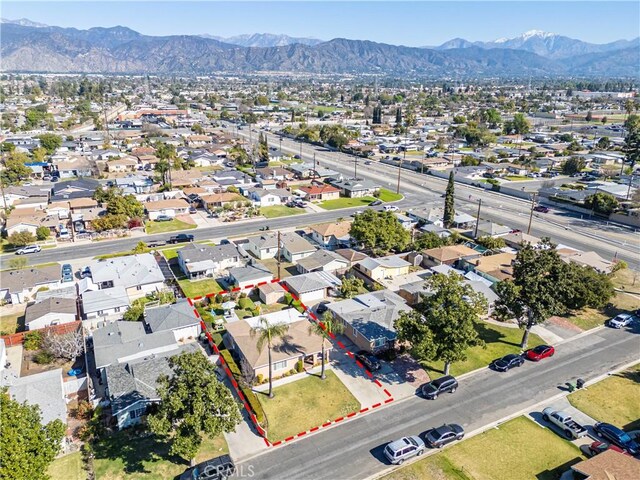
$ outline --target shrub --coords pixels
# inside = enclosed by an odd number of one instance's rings
[[[50,235],[50,230],[48,227],[44,226],[38,226],[36,230],[36,234],[37,240],[42,241],[47,239]]]
[[[219,293],[218,292],[215,296],[214,301],[215,299],[215,303],[219,304],[223,302],[223,296]]]
[[[265,382],[265,379],[263,375],[262,374],[258,374],[256,380],[257,384],[261,384]]]
[[[304,370],[303,362],[300,358],[296,363],[296,367],[295,368],[297,372],[298,373],[302,373]]]
[[[43,365],[49,364],[53,362],[54,358],[53,354],[45,350],[42,350],[38,352],[33,356],[33,360],[38,364]]]
[[[284,296],[285,303],[290,306],[293,301],[293,299],[292,295],[288,292],[286,292]]]
[[[266,428],[267,424],[266,416],[258,399],[250,387],[242,386],[241,390],[247,401],[251,409],[255,415],[259,424]],[[233,359],[230,352],[226,350],[224,350],[219,353],[223,358],[232,374],[238,382],[242,380],[242,374],[239,367]]]
[[[244,292],[242,292],[241,294],[240,292],[239,298],[241,299],[245,299],[247,296],[248,295]]]
[[[41,334],[38,330],[25,334],[24,341],[23,345],[25,350],[32,351],[37,350],[41,348],[43,339]]]
[[[250,310],[254,309],[255,305],[253,301],[245,295],[245,297],[240,297],[238,301],[238,305],[241,309]]]

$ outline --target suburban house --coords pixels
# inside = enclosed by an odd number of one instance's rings
[[[478,238],[486,236],[493,237],[499,237],[510,233],[512,230],[511,228],[497,223],[486,220],[479,220],[477,228],[477,234],[474,230],[475,238]]]
[[[288,262],[295,263],[301,259],[311,255],[317,249],[311,243],[293,231],[287,233],[281,234],[281,253]]]
[[[106,162],[106,168],[108,172],[114,172],[118,173],[127,172],[132,172],[136,170],[138,165],[138,159],[134,157],[130,156],[127,156],[119,158],[111,159]]]
[[[101,290],[107,289],[118,286],[123,287],[131,300],[142,297],[154,292],[164,289],[165,278],[154,256],[148,252],[144,254],[131,255],[103,260],[92,261],[89,265],[92,281]]]
[[[75,298],[62,298],[50,297],[35,303],[27,305],[25,312],[25,330],[32,330],[39,329],[51,326],[76,321],[77,317],[77,306]]]
[[[241,195],[237,193],[225,192],[220,193],[216,193],[207,195],[203,195],[200,197],[204,208],[208,211],[212,211],[219,207],[223,207],[226,205],[236,206],[239,202],[241,203],[247,201],[247,199]]]
[[[405,260],[396,255],[390,255],[390,256],[374,258],[368,257],[357,263],[356,268],[372,280],[376,281],[387,278],[391,278],[402,275],[408,274],[410,269],[411,264]]]
[[[203,244],[191,243],[177,251],[178,259],[178,263],[182,271],[191,279],[195,279],[205,277],[212,277],[220,275],[225,271],[231,268],[244,266],[245,262],[244,255],[236,245],[232,243],[214,246]]]
[[[87,290],[81,294],[82,311],[86,320],[102,320],[107,321],[121,318],[124,313],[130,305],[130,299],[124,286],[114,286],[114,287],[98,290]]]
[[[595,252],[591,251],[587,252],[576,251],[566,252],[559,251],[562,260],[568,263],[571,262],[583,266],[587,266],[592,268],[598,272],[607,274],[611,273],[615,263],[605,259]]]
[[[273,274],[267,267],[260,263],[256,262],[252,262],[245,266],[235,267],[229,269],[229,283],[235,287],[238,287],[242,289],[255,286],[265,282],[270,282],[273,278]]]
[[[520,231],[516,231],[518,232],[509,233],[505,235],[501,236],[507,246],[518,250],[522,248],[526,243],[528,243],[535,246],[541,242],[541,239],[532,235],[530,235]]]
[[[275,258],[278,252],[278,234],[274,232],[275,233],[267,233],[252,237],[249,237],[243,247],[244,249],[258,259],[262,260],[271,258]]]
[[[283,189],[276,189],[251,188],[247,190],[248,196],[254,203],[261,207],[265,207],[284,204],[288,202],[291,198],[291,193]]]
[[[146,308],[144,312],[144,324],[150,333],[154,333],[164,331],[173,331],[176,341],[198,338],[201,332],[201,327],[200,320],[194,313],[193,308],[187,300],[183,299],[173,304],[162,305],[150,308]]]
[[[294,263],[300,259],[310,255],[316,250],[313,245],[295,232],[286,232],[280,234],[280,254],[288,261]],[[278,234],[274,232],[262,234],[258,236],[249,237],[247,242],[243,246],[247,252],[251,253],[256,258],[262,260],[276,257],[278,253]]]
[[[256,169],[256,177],[260,179],[279,180],[291,180],[294,176],[291,172],[281,167],[265,167]]]
[[[430,208],[423,208],[413,209],[407,212],[407,216],[420,224],[432,224],[442,228],[443,224],[444,208],[440,207]],[[455,212],[452,226],[458,228],[468,228],[475,224],[476,219],[472,216],[463,212]]]
[[[341,221],[339,222],[333,222],[318,224],[310,226],[311,231],[310,236],[313,241],[325,248],[337,248],[343,246],[349,246],[351,242],[350,230],[351,226],[351,221]]]
[[[344,258],[349,262],[349,268],[353,267],[359,262],[369,257],[363,253],[350,248],[341,248],[334,251]]]
[[[344,274],[349,268],[349,262],[342,256],[332,251],[322,249],[316,251],[308,256],[299,260],[296,266],[298,272],[303,274],[317,271],[321,271],[340,274]]]
[[[335,318],[343,322],[345,326],[345,335],[361,349],[371,352],[377,352],[385,350],[393,346],[397,337],[394,324],[401,312],[409,312],[413,310],[406,303],[404,299],[390,290],[381,290],[373,292],[362,294],[353,298],[329,304],[328,309]]]
[[[156,220],[161,215],[173,218],[179,215],[183,215],[188,214],[190,205],[185,199],[179,198],[167,199],[144,203],[144,207],[150,220]]]
[[[261,303],[262,302],[266,305],[271,305],[283,302],[286,291],[279,283],[275,282],[270,282],[265,284],[258,287],[258,292]]]
[[[299,188],[300,191],[304,193],[304,198],[309,201],[319,201],[332,200],[340,198],[340,190],[337,188],[330,185],[323,184],[319,185],[304,186]]]
[[[331,273],[319,271],[287,277],[284,281],[290,292],[299,298],[301,302],[305,303],[323,300],[328,297],[330,290],[339,288],[342,282]]]
[[[63,372],[61,368],[56,369],[21,377],[9,376],[5,384],[8,388],[8,392],[11,397],[21,404],[25,402],[30,405],[36,405],[40,407],[40,417],[43,424],[46,424],[57,419],[67,425],[67,406],[65,395],[63,380]]]
[[[447,265],[454,265],[460,260],[465,259],[463,260],[473,259],[479,257],[480,253],[464,245],[451,245],[449,246],[439,247],[423,251],[423,264],[425,267],[429,267],[446,264]]]
[[[601,480],[630,479],[637,478],[639,473],[638,460],[629,455],[609,449],[586,460],[573,464],[571,468],[573,476],[567,477],[576,480]]]
[[[322,337],[309,331],[309,323],[305,315],[291,308],[258,317],[248,318],[227,324],[227,332],[224,336],[224,342],[228,349],[234,351],[241,360],[239,364],[250,370],[254,377],[268,378],[269,371],[268,352],[266,347],[259,351],[256,347],[257,337],[252,330],[260,326],[260,318],[264,317],[270,324],[288,324],[286,339],[275,339],[272,347],[273,377],[279,377],[295,368],[298,361],[302,360],[305,367],[310,368],[322,361]],[[325,346],[325,361],[329,360],[331,345],[327,342]]]
[[[50,201],[61,201],[84,197],[89,198],[93,197],[95,190],[102,187],[101,183],[97,180],[89,178],[81,178],[76,180],[72,180],[67,182],[62,182],[54,184]]]
[[[51,289],[55,289],[60,285],[61,273],[60,267],[58,264],[49,266],[0,271],[0,299],[15,304],[23,303],[35,297],[37,291],[42,288]]]
[[[471,271],[493,283],[508,279],[512,279],[513,273],[513,265],[516,255],[511,253],[497,253],[499,254],[481,256],[476,258],[464,259],[461,262],[461,268],[467,271]]]
[[[380,186],[372,181],[357,179],[350,179],[346,180],[340,180],[331,182],[331,185],[339,189],[344,197],[359,198],[367,196],[372,196],[380,191]]]

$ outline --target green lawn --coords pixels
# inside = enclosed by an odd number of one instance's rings
[[[358,207],[362,207],[367,206],[372,202],[376,200],[375,198],[366,196],[368,197],[356,198],[349,198],[345,197],[333,200],[328,200],[324,201],[319,204],[320,207],[326,210],[334,210],[346,208]]]
[[[181,458],[168,455],[168,445],[157,441],[153,437],[135,438],[125,431],[103,439],[94,447],[95,453],[94,467],[97,480],[158,480],[171,479],[176,477],[189,467],[189,463]],[[228,453],[228,449],[224,436],[213,439],[205,439],[196,458],[196,463]]]
[[[519,353],[523,330],[516,328],[503,327],[483,322],[478,325],[480,337],[485,341],[486,347],[473,347],[467,351],[467,360],[453,363],[451,367],[451,374],[457,376],[489,365],[491,361],[511,353]],[[436,362],[428,362],[425,366],[431,377],[437,377],[441,375],[444,367],[443,362],[440,361]],[[545,342],[538,336],[532,333],[529,337],[529,347],[534,347]]]
[[[301,208],[297,208],[287,207],[283,205],[276,205],[278,206],[261,207],[260,210],[261,215],[269,219],[274,218],[286,216],[291,216],[301,214],[305,212],[305,209]]]
[[[176,219],[171,219],[173,220],[163,222],[149,221],[146,224],[146,234],[153,234],[169,232],[190,229],[196,228],[196,225],[184,222]]]
[[[575,446],[548,429],[542,428],[526,417],[519,417],[504,424],[446,449],[440,453],[397,470],[384,477],[385,480],[438,480],[445,479],[468,480],[520,480],[524,479],[555,480],[571,465],[583,460],[580,450]]]
[[[393,202],[401,200],[403,197],[402,195],[383,188],[380,191],[378,198],[384,202]]]
[[[266,394],[257,394],[265,412],[268,422],[268,437],[271,442],[281,440],[350,413],[360,409],[360,404],[333,372],[329,370],[326,374],[327,378],[323,380],[316,376],[311,376],[274,388],[275,398],[269,399]]]
[[[192,298],[199,296],[204,296],[212,292],[218,292],[222,290],[219,284],[213,279],[206,278],[208,279],[196,280],[192,281],[188,280],[179,280],[178,282],[185,296]]]
[[[632,429],[640,429],[640,379],[640,364],[630,369],[611,376],[587,388],[571,394],[568,398],[571,404],[596,420],[608,422],[623,428]]]
[[[627,291],[625,292],[634,293],[640,295],[640,274],[637,270],[633,270],[629,268],[625,268],[617,271],[612,277],[613,282],[615,287]]]
[[[11,315],[0,316],[0,332],[2,335],[16,333],[20,329],[24,329],[24,313],[19,313]]]
[[[530,180],[530,178],[525,176],[517,175],[511,175],[502,177],[504,179],[510,181],[523,181]]]
[[[47,472],[51,480],[86,480],[87,476],[87,472],[83,468],[81,452],[75,452],[56,459],[50,465]]]
[[[640,300],[634,296],[622,293],[617,293],[610,303],[614,306],[610,308],[599,309],[587,308],[581,311],[573,313],[567,317],[567,320],[584,330],[588,330],[603,325],[606,320],[615,316],[620,313],[635,310],[640,308]]]

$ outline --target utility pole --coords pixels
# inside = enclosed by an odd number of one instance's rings
[[[480,218],[480,214],[482,202],[482,199],[479,199],[478,202],[478,207],[476,219],[476,223],[474,233],[474,239],[478,238],[477,237],[479,225]]]
[[[277,236],[277,264],[278,280],[282,279],[281,278],[281,234],[279,230],[278,229]]]
[[[530,216],[528,224],[527,233],[527,235],[529,235],[531,230],[533,214],[535,205],[536,194],[534,192],[531,197],[531,201]]]
[[[317,174],[316,169],[316,152],[314,152],[313,157],[313,170],[314,168],[313,178],[316,178]]]
[[[401,172],[403,162],[406,158],[407,144],[407,128],[405,125],[405,137],[404,148],[403,157],[400,159],[398,167],[397,187],[396,194],[400,194]]]
[[[397,188],[396,193],[399,194],[400,192],[401,174],[402,162],[402,158],[399,162],[398,170],[397,183]]]
[[[426,158],[426,151],[423,151],[423,156],[421,164],[421,174],[424,174],[424,165]]]
[[[358,157],[356,156],[354,160],[354,178],[357,179],[357,173]]]

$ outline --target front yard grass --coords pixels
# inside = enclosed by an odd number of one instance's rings
[[[326,210],[334,210],[348,208],[369,206],[368,205],[377,199],[367,196],[366,197],[356,198],[352,198],[344,197],[333,200],[328,200],[324,201],[319,204],[320,207]]]
[[[75,452],[56,459],[50,464],[47,472],[51,480],[86,480],[87,476],[87,472],[83,468],[82,458],[80,452]]]
[[[266,394],[258,393],[257,395],[262,405],[268,421],[268,439],[272,442],[279,441],[342,416],[360,409],[360,404],[333,372],[328,369],[325,381],[314,375],[274,388],[275,397],[270,400]]]
[[[587,388],[571,394],[568,398],[571,404],[596,420],[603,421],[630,430],[640,429],[640,379],[640,364],[630,369],[611,376]]]
[[[387,480],[435,480],[446,479],[473,480],[519,480],[524,479],[555,480],[570,466],[584,459],[579,449],[550,430],[539,426],[525,417],[519,417],[504,424],[455,445],[437,454],[398,470],[383,478]]]
[[[152,234],[163,233],[196,228],[196,225],[184,222],[176,219],[171,220],[162,222],[150,221],[146,223],[146,234]]]
[[[588,330],[603,325],[605,321],[621,313],[635,310],[640,308],[640,300],[634,296],[624,293],[617,292],[615,296],[611,301],[612,307],[601,309],[586,308],[578,312],[574,312],[566,318],[567,320],[584,330]]]
[[[470,348],[467,352],[467,359],[464,361],[456,362],[451,365],[451,375],[457,376],[489,365],[491,361],[511,353],[517,353],[521,352],[520,345],[523,333],[523,329],[498,326],[493,324],[483,322],[478,325],[479,336],[485,341],[485,348],[479,346]],[[427,362],[425,367],[432,379],[442,375],[444,363],[440,361],[434,362]],[[545,343],[540,337],[534,334],[530,334],[528,344],[528,348]]]
[[[633,270],[629,268],[625,268],[617,271],[611,277],[615,287],[626,291],[626,292],[638,294],[640,295],[640,274],[637,270]]]
[[[381,201],[386,202],[392,202],[397,201],[402,199],[403,197],[402,195],[391,191],[387,189],[381,188],[378,197]]]
[[[277,206],[260,207],[260,214],[269,219],[281,217],[286,216],[291,216],[300,214],[305,213],[305,209],[301,208],[293,207],[288,207],[281,205],[275,205]]]
[[[192,298],[200,296],[204,296],[212,292],[216,293],[222,290],[219,284],[213,279],[194,280],[194,281],[184,279],[186,280],[179,280],[178,282],[185,296]]]
[[[188,468],[189,463],[181,458],[168,455],[169,446],[157,440],[154,436],[143,438],[136,437],[125,431],[100,440],[94,447],[95,455],[94,464],[96,480],[161,480],[175,478]],[[228,447],[223,435],[213,439],[205,438],[196,457],[196,463],[209,459],[228,453]]]
[[[508,175],[501,178],[505,179],[503,180],[512,181],[525,181],[530,180],[530,178],[525,176],[517,175]]]

